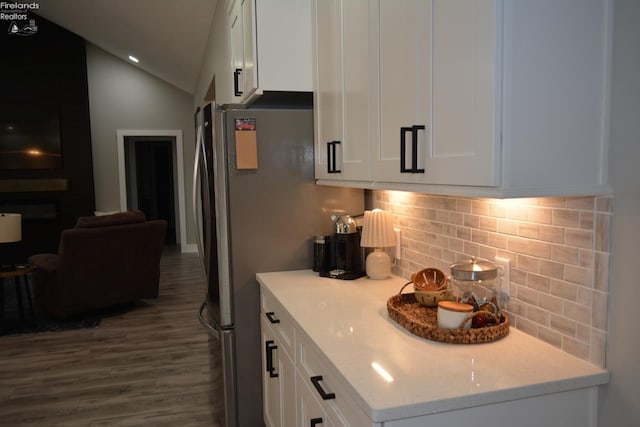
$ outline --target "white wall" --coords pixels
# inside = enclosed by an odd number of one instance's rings
[[[599,425],[603,427],[638,425],[640,418],[640,370],[638,366],[640,362],[640,281],[638,271],[638,260],[640,253],[640,54],[640,2],[636,0],[615,0],[610,148],[609,157],[609,179],[614,191],[613,222],[609,310],[609,334],[607,346],[606,366],[612,374],[610,384],[602,388],[600,396]]]
[[[231,102],[233,95],[233,76],[231,72],[230,42],[229,37],[230,32],[227,21],[227,3],[219,1],[215,11],[213,22],[208,41],[204,54],[202,66],[197,84],[195,89],[194,102],[195,107],[203,105],[207,91],[214,76],[216,81],[216,103],[221,104]]]
[[[95,189],[96,209],[102,211],[114,211],[120,209],[116,129],[180,129],[183,133],[184,180],[188,188],[185,189],[186,198],[187,242],[194,242],[190,187],[195,139],[193,115],[193,96],[108,53],[97,47],[87,43],[87,65]]]

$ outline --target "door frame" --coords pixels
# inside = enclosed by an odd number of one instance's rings
[[[151,136],[169,138],[172,142],[172,151],[174,182],[174,197],[177,206],[176,225],[176,242],[179,242],[181,252],[189,252],[186,236],[186,208],[184,178],[183,141],[183,134],[182,130],[169,129],[116,129],[117,139],[118,173],[120,205],[120,211],[127,211],[127,189],[125,159],[125,137]]]

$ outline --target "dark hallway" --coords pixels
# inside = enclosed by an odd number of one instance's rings
[[[164,219],[168,222],[165,244],[176,244],[176,222],[174,194],[173,146],[172,140],[159,137],[135,137],[131,136],[125,138],[127,149],[126,163],[127,167],[127,202],[130,207],[145,212],[148,219]]]

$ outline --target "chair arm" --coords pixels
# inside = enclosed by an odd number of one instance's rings
[[[46,253],[33,255],[28,258],[28,263],[34,265],[48,273],[56,273],[58,266],[58,255],[54,254]]]

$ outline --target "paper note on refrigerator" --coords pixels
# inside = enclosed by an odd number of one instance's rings
[[[236,167],[238,170],[245,169],[257,169],[258,165],[256,127],[255,119],[251,118],[237,118],[235,125],[236,162]]]

